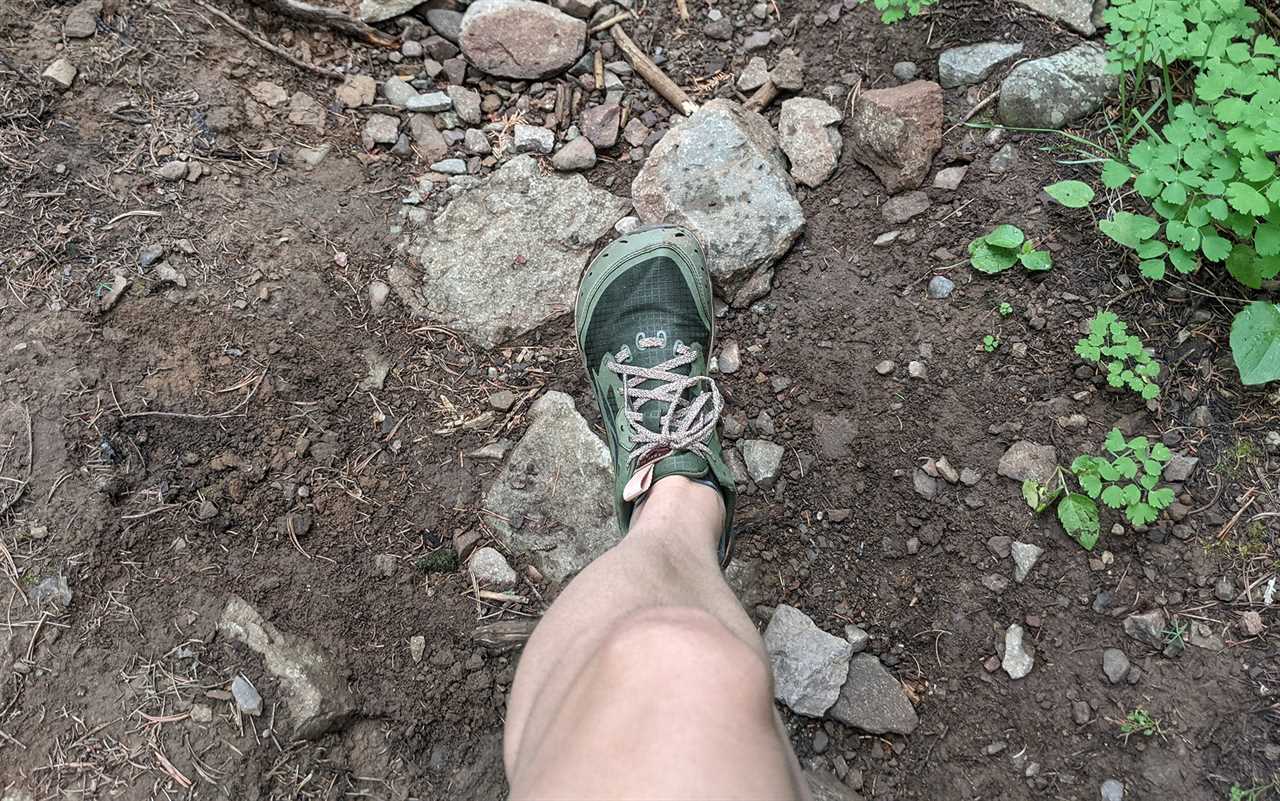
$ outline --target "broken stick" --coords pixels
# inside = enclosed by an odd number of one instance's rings
[[[471,635],[473,640],[494,652],[501,653],[521,647],[530,637],[538,621],[537,619],[526,618],[518,620],[499,621],[478,626]]]
[[[744,108],[759,113],[763,111],[778,96],[779,92],[777,86],[770,80],[766,80],[766,82],[750,96],[744,104]]]
[[[340,81],[345,80],[345,76],[335,71],[302,60],[286,50],[269,42],[256,34],[226,13],[202,0],[194,0],[197,4],[226,23],[245,38],[257,45],[296,66],[330,79]]]
[[[615,26],[609,30],[611,35],[632,67],[656,92],[670,103],[683,115],[688,116],[693,114],[698,107],[684,90],[673,81],[651,60],[619,26]]]
[[[309,4],[300,0],[248,0],[254,5],[265,10],[285,16],[313,26],[329,28],[361,42],[389,49],[399,49],[399,38],[383,33],[362,21],[334,9]]]

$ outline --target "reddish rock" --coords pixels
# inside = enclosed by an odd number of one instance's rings
[[[617,143],[621,113],[621,107],[615,103],[590,107],[582,112],[579,122],[580,129],[589,141],[598,149],[613,147]]]
[[[480,0],[470,5],[462,21],[459,43],[466,60],[487,74],[518,79],[539,79],[563,72],[581,56],[585,47],[586,22],[563,13],[548,5],[530,0]]]
[[[918,188],[929,173],[932,159],[942,144],[943,102],[941,86],[931,81],[915,81],[899,86],[861,92],[850,119],[850,146],[857,160],[872,170],[891,193]]]

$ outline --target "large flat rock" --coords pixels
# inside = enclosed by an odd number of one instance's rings
[[[391,282],[413,313],[467,334],[483,347],[490,348],[570,310],[578,279],[593,246],[629,210],[629,201],[591,187],[582,176],[543,175],[534,158],[518,155],[480,185],[457,196],[409,248],[421,267],[420,277],[401,270],[392,271]]]
[[[829,716],[837,721],[873,734],[894,733],[908,735],[917,727],[919,720],[914,708],[898,680],[883,667],[876,656],[864,652],[853,656],[849,665],[848,677],[834,706],[830,709]]]
[[[532,422],[484,499],[490,527],[512,552],[529,554],[542,573],[553,581],[562,581],[585,566],[621,539],[612,502],[613,483],[611,461],[607,447],[591,430],[585,419],[576,412],[572,398],[562,392],[548,391],[531,406]]]
[[[588,27],[584,21],[565,14],[549,5],[531,0],[478,0],[469,6],[461,22],[459,44],[465,58],[479,69],[492,75],[523,80],[548,77],[564,71],[583,54]]]
[[[1107,94],[1118,86],[1118,76],[1108,74],[1106,52],[1102,47],[1087,43],[1048,57],[1023,62],[1014,68],[1001,84],[998,112],[1001,121],[1011,127],[1057,129],[1091,114],[1100,108]]]
[[[692,230],[705,247],[714,280],[725,298],[756,273],[764,275],[789,248],[804,228],[804,215],[795,196],[795,188],[773,129],[764,118],[732,101],[718,99],[708,102],[686,120],[673,127],[653,149],[632,185],[633,202],[643,221],[677,223]]]
[[[775,696],[795,712],[813,717],[821,717],[835,702],[847,675],[852,646],[847,640],[823,631],[806,615],[793,607],[783,604],[777,607],[764,634],[764,642],[771,661],[775,679]]]

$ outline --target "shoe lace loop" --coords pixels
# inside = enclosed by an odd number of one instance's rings
[[[628,457],[632,463],[643,465],[652,457],[665,452],[687,451],[709,459],[711,455],[707,442],[713,434],[722,409],[722,398],[714,381],[706,375],[687,376],[674,370],[692,364],[697,355],[696,350],[677,341],[672,358],[649,368],[630,364],[631,349],[624,346],[606,366],[623,379],[623,414],[629,425],[633,441],[637,446]],[[668,405],[660,418],[660,428],[656,432],[644,426],[642,408],[648,401]],[[708,389],[692,400],[685,398],[686,393],[702,385]],[[647,389],[641,385],[655,381],[660,383]]]

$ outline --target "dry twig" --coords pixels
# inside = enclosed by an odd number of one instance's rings
[[[346,78],[342,73],[323,67],[303,61],[286,50],[264,39],[226,13],[202,0],[193,0],[196,4],[218,17],[251,42],[296,66],[332,80],[342,81]]]
[[[661,96],[669,102],[683,115],[688,116],[697,111],[697,106],[685,91],[672,81],[635,43],[620,27],[613,27],[609,32],[634,70]]]

